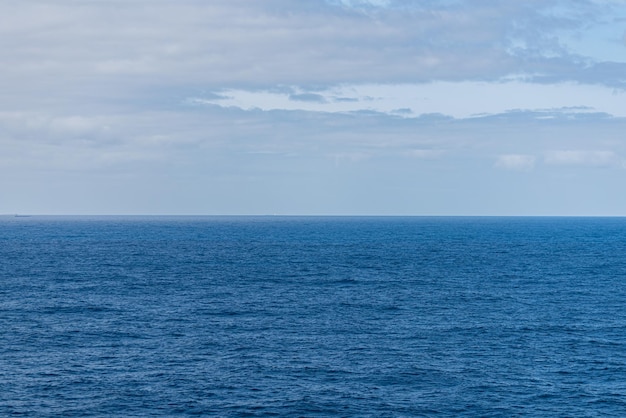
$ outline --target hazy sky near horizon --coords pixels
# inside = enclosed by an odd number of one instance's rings
[[[626,0],[133,0],[3,0],[0,11],[0,213],[49,214],[263,214],[416,215],[626,215]]]

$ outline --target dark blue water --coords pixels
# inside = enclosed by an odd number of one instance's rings
[[[278,217],[124,218],[0,217],[0,416],[516,416],[624,416],[626,412],[626,218],[284,218]]]

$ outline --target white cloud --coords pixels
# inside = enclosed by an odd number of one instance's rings
[[[509,170],[522,171],[528,171],[534,168],[536,158],[532,155],[518,154],[505,154],[500,156],[499,155],[495,164],[496,167],[505,169]]]
[[[597,150],[559,150],[548,152],[545,157],[546,164],[559,165],[588,166],[602,167],[619,166],[623,166],[623,159],[613,151]]]
[[[445,154],[445,150],[433,149],[411,149],[406,151],[406,155],[414,158],[421,159],[430,160],[435,159],[441,157]]]

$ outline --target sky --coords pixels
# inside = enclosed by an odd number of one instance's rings
[[[0,10],[0,214],[153,215],[411,215],[626,216],[626,0],[2,0]]]

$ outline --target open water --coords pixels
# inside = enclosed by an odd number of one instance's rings
[[[626,416],[626,218],[429,218],[199,217],[0,217],[0,416],[236,416],[390,416]]]

